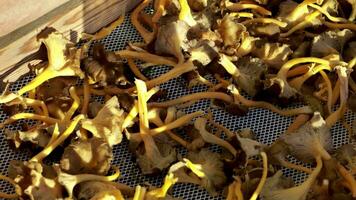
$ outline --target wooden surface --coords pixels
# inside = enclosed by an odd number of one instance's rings
[[[74,42],[78,41],[78,37],[82,32],[89,33],[93,33],[97,31],[101,28],[109,24],[124,13],[132,9],[140,0],[19,0],[15,1],[7,0],[1,0],[0,5],[0,26],[2,29],[0,32],[0,80],[5,80],[14,81],[21,75],[28,71],[27,67],[28,61],[33,60],[36,56],[36,52],[38,51],[40,44],[36,39],[36,35],[43,29],[48,26],[54,27]],[[21,16],[17,13],[24,13]],[[33,4],[27,3],[32,1]]]

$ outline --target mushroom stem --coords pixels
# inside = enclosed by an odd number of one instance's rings
[[[230,14],[231,16],[241,18],[250,18],[252,19],[254,15],[252,14],[254,13],[244,12],[234,12]]]
[[[33,79],[30,83],[26,85],[17,92],[17,94],[21,96],[22,95],[34,89],[46,81],[60,75],[61,74],[57,74],[59,73],[53,70],[47,66],[47,68],[45,69]]]
[[[194,123],[194,127],[198,130],[200,135],[206,143],[216,144],[223,147],[229,151],[233,156],[235,156],[237,155],[237,151],[231,144],[224,140],[220,138],[206,130],[207,119],[203,118],[197,118]]]
[[[20,101],[12,101],[6,104],[9,105],[14,105],[23,103],[28,106],[32,106],[35,109],[36,113],[41,113],[45,116],[49,116],[48,109],[46,105],[43,101],[31,98],[27,98],[19,97],[20,99]],[[41,109],[37,108],[40,107]]]
[[[138,104],[139,103],[135,102],[128,115],[126,116],[122,125],[122,131],[131,125],[138,114]],[[159,91],[159,87],[154,87],[146,93],[146,98],[149,99],[155,94]]]
[[[314,3],[318,1],[316,0],[304,0],[304,1],[297,5],[295,9],[287,16],[288,21],[296,21],[300,16],[300,14],[302,11],[304,9],[309,5]]]
[[[150,130],[151,135],[153,136],[161,133],[170,130],[181,127],[186,124],[190,122],[192,119],[201,115],[205,113],[202,111],[196,111],[196,112],[185,115],[170,123],[164,125],[160,127],[153,129]]]
[[[228,102],[233,102],[233,98],[230,96],[224,93],[220,92],[199,92],[197,93],[191,94],[175,99],[163,102],[160,102],[150,103],[149,106],[154,107],[168,107],[173,106],[184,103],[190,101],[194,101],[204,99],[219,99]]]
[[[337,168],[341,176],[346,180],[350,187],[349,189],[351,190],[352,196],[354,198],[356,198],[356,181],[351,173],[347,170],[339,163],[337,164]]]
[[[123,130],[130,126],[131,125],[138,114],[138,107],[136,102],[133,107],[131,109],[127,116],[126,116],[122,125],[122,130]]]
[[[80,103],[80,99],[77,94],[76,91],[75,87],[71,87],[69,90],[70,95],[73,100],[73,102],[70,108],[65,115],[64,121],[66,122],[66,123],[70,121],[75,112],[78,108]]]
[[[325,15],[327,18],[328,19],[333,22],[343,22],[347,21],[347,20],[341,17],[335,17],[329,14],[327,10],[326,9],[314,4],[311,4],[307,5],[315,9]]]
[[[0,198],[9,199],[15,199],[19,197],[19,194],[17,193],[21,193],[21,189],[14,180],[8,177],[4,176],[0,174],[0,180],[4,180],[8,182],[12,185],[14,186],[16,193],[14,194],[9,194],[1,192],[0,193]]]
[[[216,128],[221,130],[224,134],[225,133],[228,138],[231,138],[235,136],[235,134],[227,128],[224,126],[214,121],[213,117],[210,115],[209,114],[207,118],[209,121],[209,123],[216,127]]]
[[[286,80],[287,74],[290,69],[294,66],[298,64],[305,63],[318,63],[325,66],[329,66],[330,64],[331,63],[327,60],[315,57],[303,57],[299,58],[295,58],[290,60],[284,64],[283,65],[280,69],[278,73],[277,72],[277,77],[282,78],[280,79]]]
[[[293,124],[292,122],[288,128],[285,133],[291,133],[297,130],[303,125],[310,119],[310,116],[306,114],[301,114],[297,116],[293,122]]]
[[[137,187],[136,185],[135,193],[133,199],[134,200],[143,200],[145,199],[146,191],[147,189],[144,187],[142,187],[138,185]]]
[[[59,131],[59,127],[57,122],[54,127],[54,129],[51,137],[47,145],[45,146],[47,147],[53,143],[58,137],[60,133]]]
[[[66,130],[54,141],[48,146],[46,147],[39,153],[30,160],[31,161],[40,162],[47,156],[59,145],[66,139],[67,139],[70,134],[74,131],[77,125],[81,120],[85,118],[84,115],[80,114],[73,119]]]
[[[150,129],[150,135],[153,136],[160,134],[164,132],[168,132],[170,130],[181,127],[186,124],[190,122],[192,119],[201,115],[205,113],[202,111],[198,111],[193,113],[185,115],[182,117],[170,123],[164,125],[160,127],[154,129]],[[132,138],[135,138],[135,141],[141,141],[142,139],[139,133],[132,133],[134,134],[130,134],[131,139]]]
[[[159,126],[164,126],[164,124],[160,117],[158,111],[157,113],[157,109],[154,109],[148,112],[153,112],[152,117],[148,119],[156,125],[156,126],[161,127]],[[167,135],[184,147],[187,148],[187,147],[189,143],[175,134],[170,130],[168,130],[167,133]],[[167,122],[164,123],[169,123],[173,121],[173,119]]]
[[[348,97],[349,90],[348,86],[349,74],[348,74],[350,69],[348,69],[344,67],[338,66],[337,68],[337,72],[339,77],[338,80],[340,84],[339,83],[340,104],[339,108],[333,113],[327,117],[326,122],[326,126],[330,128],[343,116],[346,110],[347,101]]]
[[[298,108],[290,109],[286,110],[282,110],[267,102],[261,101],[257,101],[249,100],[242,96],[234,85],[230,85],[228,88],[234,96],[238,102],[245,106],[250,107],[262,108],[270,110],[283,116],[291,116],[301,114],[308,114],[313,113],[313,111],[309,106],[305,106]]]
[[[259,183],[256,189],[250,199],[251,200],[256,200],[258,197],[266,181],[268,172],[268,159],[266,153],[262,151],[260,154],[263,160],[263,173]]]
[[[340,96],[340,82],[341,81],[337,80],[333,89],[332,93],[332,97],[331,106],[335,105],[338,100]]]
[[[131,70],[134,74],[135,76],[144,81],[148,81],[148,80],[141,72],[137,66],[134,62],[133,59],[129,58],[127,60],[129,66]]]
[[[256,23],[270,24],[272,24],[270,23],[275,24],[280,27],[285,28],[288,24],[285,22],[280,21],[272,18],[256,18],[252,19],[246,20],[240,23],[244,25],[245,25],[245,26]]]
[[[244,199],[241,189],[241,179],[238,177],[236,177],[234,182],[229,185],[228,188],[228,194],[226,200],[244,200]]]
[[[306,167],[292,163],[283,159],[279,160],[280,164],[284,167],[297,170],[300,171],[310,174],[312,173],[312,170]]]
[[[331,22],[323,21],[323,24],[329,28],[332,29],[349,29],[353,31],[356,31],[356,24],[350,23],[335,23]]]
[[[179,20],[181,20],[185,22],[190,26],[195,26],[196,24],[196,22],[193,17],[191,13],[191,11],[188,3],[187,0],[179,0],[180,7],[181,7],[179,15]]]
[[[152,15],[144,12],[141,12],[139,15],[139,20],[141,20],[144,26],[148,26],[146,27],[153,29],[154,24],[152,20]]]
[[[241,3],[233,3],[228,0],[226,0],[225,3],[226,8],[231,11],[236,12],[243,10],[249,9],[254,10],[262,15],[271,15],[272,13],[268,10],[260,6],[255,4],[245,3],[239,2]]]
[[[131,15],[131,21],[134,26],[146,43],[147,44],[151,42],[154,38],[155,33],[150,32],[140,23],[138,19],[139,17],[139,13],[150,4],[151,0],[143,0],[142,3],[137,6],[133,11]]]
[[[325,82],[327,87],[328,97],[327,102],[327,106],[329,114],[333,111],[331,111],[332,107],[332,100],[333,98],[332,85],[330,80],[326,73],[324,71],[320,71],[320,73],[323,78]]]
[[[60,120],[46,116],[34,114],[35,113],[18,113],[14,115],[7,119],[2,123],[0,123],[0,128],[3,128],[5,125],[10,124],[18,120],[23,119],[29,119],[42,121],[48,124],[51,124],[60,123]]]
[[[176,183],[178,182],[178,178],[174,177],[174,174],[172,173],[168,173],[165,178],[163,186],[159,188],[152,190],[148,192],[148,196],[152,196],[154,199],[159,198],[165,198],[169,189]]]
[[[193,64],[185,63],[181,65],[178,65],[172,69],[168,72],[155,78],[148,81],[146,83],[147,88],[152,88],[156,86],[166,82],[174,78],[178,77],[182,74],[193,70],[195,69],[195,66]],[[106,87],[104,89],[106,93],[111,94],[130,93],[136,90],[136,87],[132,87],[127,89],[123,89],[115,87]]]
[[[166,0],[156,0],[155,3],[155,12],[152,18],[152,22],[155,23],[157,23],[162,16],[164,12],[166,4]]]
[[[321,158],[323,158],[325,160],[330,160],[331,158],[331,156],[325,149],[321,144],[319,140],[320,139],[316,139],[315,137],[314,141],[314,145],[313,148],[317,154],[321,156]]]
[[[219,64],[224,67],[224,68],[228,73],[234,77],[237,77],[241,75],[239,74],[241,74],[239,70],[234,63],[232,63],[226,55],[222,54],[220,54]]]
[[[308,72],[310,68],[310,64],[306,64],[304,65],[296,66],[296,67],[292,69],[287,72],[287,78],[288,78],[304,74]]]
[[[281,37],[287,37],[291,35],[295,32],[299,30],[307,27],[314,24],[313,20],[315,20],[321,13],[318,11],[314,11],[314,12],[306,16],[305,19],[296,25],[294,26],[285,33],[281,33],[280,36]]]
[[[102,39],[110,34],[115,28],[119,26],[123,23],[125,18],[124,16],[120,16],[118,19],[113,22],[108,26],[103,28],[93,35],[84,33],[82,33],[82,38],[83,38],[91,40],[98,40]]]
[[[173,121],[174,121],[175,117],[176,119],[176,113],[177,111],[176,107],[170,107],[167,109],[167,113],[165,118],[164,123],[169,123]]]
[[[149,127],[148,112],[147,103],[146,103],[148,99],[147,96],[147,88],[145,82],[144,82],[141,80],[137,79],[135,82],[137,88],[138,104],[139,121],[140,133],[142,135],[149,134]]]
[[[308,72],[303,75],[299,77],[295,78],[289,82],[289,85],[293,87],[299,91],[306,80],[307,80],[312,76],[318,73],[323,70],[331,70],[331,68],[327,66],[321,65],[317,65],[319,66],[311,67]]]
[[[86,115],[88,111],[88,108],[91,95],[90,92],[91,92],[88,80],[88,78],[86,78],[84,79],[83,90],[83,103],[81,111],[81,115],[82,114]]]
[[[30,90],[28,93],[28,98],[31,99],[36,100],[36,89],[32,89],[34,90]],[[44,109],[44,107],[42,107],[42,111],[38,106],[39,105],[33,105],[34,110],[36,114],[39,114],[43,112],[44,114],[45,115],[46,115]],[[43,103],[45,105],[45,109],[47,109],[47,106]],[[47,117],[48,115],[48,109],[47,111]]]
[[[191,61],[187,61],[187,62],[177,65],[175,65],[175,67],[168,72],[159,76],[159,77],[152,79],[146,82],[146,84],[148,88],[152,88],[153,87],[169,81],[170,80],[179,76],[185,73],[193,70],[196,69],[196,68],[192,62]]]
[[[119,50],[121,51],[116,51],[115,54],[118,55],[123,58],[133,58],[141,60],[149,63],[153,63],[157,65],[163,65],[174,66],[177,64],[175,60],[169,57],[166,57],[160,56],[146,52],[140,52],[129,50]]]

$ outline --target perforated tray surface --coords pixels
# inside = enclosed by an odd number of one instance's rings
[[[245,128],[249,128],[253,130],[258,141],[265,144],[270,144],[278,138],[286,129],[292,121],[293,117],[283,117],[275,113],[261,109],[252,109],[246,116],[240,117],[233,116],[220,109],[212,107],[209,100],[203,100],[183,110],[187,113],[199,110],[206,111],[210,108],[214,114],[215,121],[225,126],[231,130],[236,131]],[[140,172],[133,158],[128,150],[128,142],[125,140],[120,144],[114,147],[114,159],[112,164],[119,167],[122,174],[118,181],[133,187],[139,184],[142,185],[146,183],[156,186],[161,186],[164,175],[152,177],[143,176]],[[125,48],[127,42],[138,42],[143,40],[131,24],[128,16],[126,16],[125,22],[107,37],[99,42],[105,44],[106,50],[115,51]],[[15,151],[9,148],[9,145],[4,136],[4,130],[0,130],[0,174],[7,174],[8,165],[11,160],[28,160],[32,154],[28,151]],[[176,184],[173,188],[172,196],[183,199],[223,199],[223,196],[212,197],[203,189],[197,186],[189,184]],[[161,85],[161,88],[168,90],[168,99],[173,99],[188,94],[208,90],[203,86],[197,86],[190,89],[187,88],[182,78],[178,78]],[[331,129],[334,147],[336,148],[344,144],[348,143],[348,136],[347,132],[339,122]],[[296,183],[299,183],[305,179],[306,175],[293,170],[283,169],[285,175],[293,178]],[[169,68],[162,66],[156,66],[145,75],[151,78],[156,77],[163,73],[167,72]],[[28,83],[34,76],[32,75],[27,75],[12,85],[11,90],[16,91]],[[13,190],[11,186],[4,182],[0,182],[0,187],[2,191],[11,193]],[[345,117],[349,124],[355,119],[355,115],[348,111]],[[2,121],[9,117],[4,114],[0,104],[0,120]],[[15,130],[20,127],[15,126],[6,127]],[[47,162],[55,161],[56,154]],[[183,155],[187,152],[182,149],[178,152]],[[290,161],[297,162],[294,158]]]

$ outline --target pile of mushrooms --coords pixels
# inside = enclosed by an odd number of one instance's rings
[[[356,149],[352,144],[355,137],[356,123],[349,125],[344,116],[348,110],[355,111],[356,86],[355,82],[356,74],[353,69],[356,65],[356,2],[352,0],[305,0],[298,3],[291,0],[144,0],[131,12],[131,22],[142,38],[142,42],[130,42],[125,49],[109,53],[98,40],[104,38],[123,22],[124,18],[120,18],[94,35],[82,34],[82,45],[78,47],[53,28],[46,28],[36,38],[45,45],[47,56],[44,60],[30,69],[37,76],[18,91],[9,91],[10,83],[5,83],[0,99],[3,111],[10,116],[0,124],[6,138],[15,149],[29,148],[35,154],[27,161],[10,160],[7,176],[0,175],[0,179],[11,183],[15,189],[15,194],[0,193],[0,198],[39,199],[128,199],[139,200],[162,199],[178,199],[172,196],[172,187],[177,184],[194,184],[206,189],[211,196],[222,195],[228,200],[258,199],[271,200],[356,199]],[[270,145],[260,143],[251,129],[232,131],[217,122],[209,109],[185,114],[183,109],[202,99],[211,99],[212,106],[238,116],[246,115],[251,109],[266,109],[283,116],[295,117],[284,133]],[[128,140],[128,147],[143,175],[153,176],[166,173],[161,187],[144,184],[133,187],[116,181],[120,178],[120,169],[112,165],[114,146],[123,145],[122,140]],[[159,85],[182,76],[184,83],[189,90],[197,85],[206,85],[207,91],[192,93],[173,99],[167,99],[165,91],[160,89]],[[334,149],[332,142],[331,128],[339,121],[349,133],[350,143]],[[282,173],[281,167],[297,170],[308,175],[304,182],[296,184]],[[151,79],[146,72],[150,67],[169,66],[169,71]],[[62,156],[58,161],[49,165],[45,159],[54,154]],[[20,124],[21,130],[14,131],[8,127],[13,124]],[[290,160],[292,156],[304,164],[296,164]],[[95,96],[102,96],[105,102],[95,101]],[[211,145],[220,147],[220,151],[212,151]],[[153,7],[153,13],[145,12],[149,6]],[[182,147],[187,151],[177,151]]]

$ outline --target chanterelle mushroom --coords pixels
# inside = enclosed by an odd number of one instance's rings
[[[126,65],[121,61],[117,61],[116,56],[111,52],[106,52],[103,45],[99,44],[95,44],[93,48],[93,57],[86,58],[82,61],[82,65],[83,71],[87,74],[90,79],[91,83],[97,83],[101,86],[112,85],[117,85],[122,87],[126,87],[130,86],[132,81],[131,77],[132,73]]]
[[[285,142],[289,147],[291,154],[301,160],[308,162],[312,161],[316,156],[321,156],[325,159],[330,159],[330,156],[328,152],[332,149],[332,144],[330,131],[320,113],[315,113],[312,119],[296,131],[292,133],[288,133],[281,136],[281,140]]]
[[[113,156],[111,148],[105,139],[97,138],[92,138],[86,141],[77,141],[71,144],[65,148],[60,164],[61,169],[66,172],[72,174],[79,174],[83,173],[103,175],[107,173],[110,168],[110,164]]]
[[[86,119],[82,121],[82,127],[92,133],[93,137],[105,139],[110,146],[112,146],[120,143],[122,139],[122,133],[121,126],[124,120],[125,115],[123,110],[121,110],[118,100],[119,99],[115,96],[106,102],[102,109],[98,113],[94,119]]]
[[[44,43],[47,49],[48,59],[48,65],[28,84],[15,93],[11,93],[7,95],[0,97],[0,103],[5,103],[11,101],[19,95],[20,96],[34,89],[43,83],[47,80],[57,77],[62,76],[77,76],[83,79],[84,75],[80,68],[80,49],[76,49],[73,43],[66,39],[63,35],[52,28],[49,28],[44,30],[39,34],[37,38],[39,41]]]

